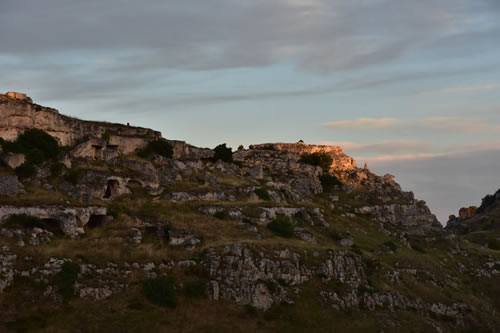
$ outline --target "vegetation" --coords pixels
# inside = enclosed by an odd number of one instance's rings
[[[271,201],[271,198],[269,193],[266,189],[262,188],[258,188],[253,192],[255,192],[259,199],[265,201]]]
[[[177,299],[175,291],[175,281],[172,277],[162,276],[158,276],[158,277],[145,280],[143,283],[143,291],[144,295],[152,304],[157,305],[162,307],[166,307],[175,308],[177,304]]]
[[[3,225],[8,227],[17,226],[24,228],[36,228],[34,227],[42,228],[46,225],[44,223],[40,218],[36,217],[22,214],[20,215],[11,215],[11,216],[7,218]]]
[[[274,234],[281,237],[288,238],[289,238],[293,237],[294,233],[294,228],[293,224],[289,218],[285,216],[278,216],[277,218],[270,222],[267,226],[268,229]]]
[[[201,280],[192,280],[194,281],[189,281],[185,283],[183,290],[184,294],[186,297],[195,298],[200,298],[205,296],[206,294],[207,284],[205,281]]]
[[[64,300],[66,301],[75,296],[75,292],[74,285],[78,276],[80,272],[80,266],[75,263],[67,261],[61,266],[61,270],[54,276],[55,283],[57,287],[59,292],[63,297]]]
[[[34,165],[30,163],[26,162],[24,163],[15,169],[15,171],[16,175],[20,178],[28,178],[32,177],[36,175],[36,169]]]
[[[138,155],[141,157],[146,158],[153,154],[155,154],[168,158],[172,158],[173,156],[173,148],[171,144],[167,141],[165,140],[160,139],[149,142],[148,145],[144,149],[138,152]]]
[[[81,169],[75,168],[70,168],[72,169],[68,169],[64,177],[65,180],[74,185],[76,185],[81,177],[82,177],[83,172]]]
[[[54,138],[42,130],[36,129],[29,129],[19,136],[15,142],[2,140],[0,143],[5,152],[21,153],[27,155],[27,161],[34,164],[39,164],[45,161],[56,158],[59,151],[58,143]]]
[[[323,173],[319,178],[324,192],[328,193],[333,191],[335,188],[335,186],[342,186],[343,184],[335,176],[328,173]]]
[[[220,160],[224,162],[231,163],[233,162],[232,148],[226,147],[226,143],[222,144],[221,144],[214,148],[214,155],[213,160],[216,161]]]
[[[308,154],[303,154],[300,159],[299,162],[315,166],[318,166],[322,168],[325,172],[329,171],[330,168],[333,161],[332,157],[328,154],[326,153],[314,152],[316,153]]]
[[[500,240],[496,239],[493,239],[488,242],[488,248],[495,250],[500,250]]]

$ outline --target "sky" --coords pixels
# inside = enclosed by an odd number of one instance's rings
[[[24,91],[38,104],[54,107],[62,113],[86,119],[128,123],[160,130],[166,138],[184,140],[197,146],[212,147],[224,142],[234,147],[256,143],[303,140],[307,143],[339,144],[362,165],[365,161],[378,174],[392,173],[405,190],[413,190],[418,198],[425,200],[442,223],[462,206],[479,205],[482,197],[500,188],[498,173],[500,162],[500,0],[204,0],[143,0],[0,0],[0,91]]]

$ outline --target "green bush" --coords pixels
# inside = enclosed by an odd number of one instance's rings
[[[4,226],[17,226],[25,228],[33,228],[37,227],[39,228],[43,228],[45,227],[45,223],[40,218],[23,214],[19,214],[21,215],[12,215],[4,222]]]
[[[160,276],[155,278],[145,280],[143,283],[143,292],[145,296],[151,303],[159,306],[166,307],[175,308],[177,304],[177,300],[175,292],[175,281],[172,277]]]
[[[320,175],[319,179],[321,183],[324,192],[329,193],[327,192],[331,192],[334,190],[335,186],[340,186],[343,184],[336,177],[328,173],[327,173]]]
[[[226,147],[226,144],[221,144],[214,148],[214,155],[213,160],[216,161],[221,160],[224,162],[230,163],[233,162],[232,148]]]
[[[33,164],[40,164],[48,160],[56,158],[59,151],[58,142],[52,136],[41,130],[37,129],[29,129],[19,136],[15,142],[2,140],[0,143],[4,151],[9,152],[25,154],[29,163]]]
[[[259,199],[266,201],[271,201],[271,198],[268,191],[266,189],[262,188],[258,188],[253,192],[255,192]]]
[[[15,169],[15,171],[16,175],[20,178],[28,178],[32,177],[36,175],[36,169],[34,165],[29,162],[26,162],[24,163]]]
[[[165,140],[160,139],[149,142],[148,145],[144,149],[138,152],[138,156],[145,158],[149,157],[152,154],[157,154],[161,156],[163,156],[167,158],[172,158],[173,156],[173,148],[171,144]]]
[[[276,235],[282,237],[286,238],[290,238],[293,237],[294,233],[294,229],[293,225],[291,221],[288,217],[284,216],[279,216],[267,225],[267,228]]]
[[[61,266],[61,270],[54,277],[55,283],[60,293],[65,301],[66,301],[73,297],[75,293],[74,285],[80,272],[80,266],[75,263],[67,261]]]
[[[201,280],[196,280],[192,281],[189,281],[185,283],[183,290],[184,294],[186,297],[195,298],[200,298],[205,296],[206,294],[206,287],[207,285],[205,281]]]
[[[300,159],[299,162],[315,166],[319,166],[326,172],[328,172],[333,161],[332,157],[328,154],[326,153],[314,152],[316,153],[308,154],[303,154]]]

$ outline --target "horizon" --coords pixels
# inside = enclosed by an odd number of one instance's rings
[[[361,166],[365,162],[378,174],[392,173],[405,191],[413,191],[418,199],[425,200],[442,224],[460,208],[480,204],[482,198],[500,188],[495,169],[500,163],[500,2],[493,0],[467,1],[446,0],[438,3],[428,0],[415,3],[376,0],[357,2],[310,0],[305,1],[231,2],[227,0],[174,2],[151,1],[146,4],[88,1],[83,3],[52,0],[41,3],[31,0],[7,1],[0,14],[0,46],[0,64],[3,69],[0,91],[18,91],[28,94],[36,103],[58,109],[63,114],[85,119],[132,124],[161,131],[164,137],[210,148],[225,142],[233,148],[264,142],[298,142],[338,145]]]

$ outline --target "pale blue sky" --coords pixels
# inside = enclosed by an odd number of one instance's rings
[[[57,108],[63,113],[83,118],[135,124],[160,130],[168,138],[185,140],[195,145],[212,147],[224,141],[233,146],[273,141],[295,141],[302,139],[309,143],[340,143],[362,164],[365,160],[379,173],[392,172],[403,186],[428,202],[442,220],[465,204],[477,204],[483,195],[500,187],[496,170],[500,147],[500,0],[427,0],[413,1],[391,0],[192,0],[178,1],[86,0],[2,0],[0,8],[0,90],[27,92],[37,103]]]

